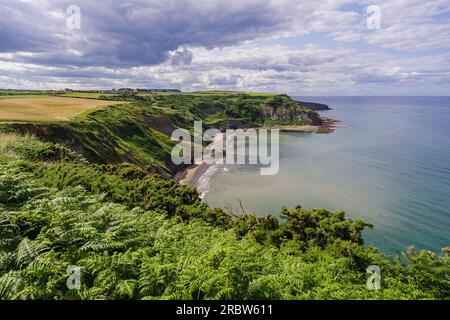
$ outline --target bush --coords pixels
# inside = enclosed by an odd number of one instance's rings
[[[246,216],[231,223],[216,211],[197,201],[191,190],[175,184],[148,177],[146,188],[159,189],[162,195],[172,194],[160,200],[158,192],[151,191],[158,200],[154,202],[148,201],[148,209],[133,206],[130,198],[123,194],[128,204],[116,204],[108,200],[118,196],[117,189],[143,180],[127,180],[111,174],[109,180],[95,167],[86,167],[85,173],[78,173],[78,178],[94,189],[103,186],[103,195],[93,193],[80,186],[43,187],[43,174],[33,175],[35,167],[28,167],[29,174],[23,173],[24,164],[1,165],[0,186],[0,280],[0,299],[448,299],[450,295],[450,283],[446,278],[450,269],[449,257],[422,252],[410,254],[405,262],[376,253],[372,248],[364,248],[360,243],[361,223],[346,220],[342,212],[334,213],[322,210],[304,210],[299,207],[283,211],[286,220],[283,224],[273,217],[258,218]],[[383,277],[383,289],[379,291],[367,290],[365,269],[372,264],[380,265]],[[67,268],[73,264],[81,268],[81,288],[70,291],[65,284],[68,277]],[[68,167],[61,166],[57,171],[63,176],[69,174]],[[93,171],[98,179],[105,179],[105,184],[94,184]],[[61,183],[75,180],[57,179]],[[14,193],[21,197],[10,197]]]

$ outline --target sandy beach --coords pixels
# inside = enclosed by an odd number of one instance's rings
[[[181,175],[177,178],[174,180],[176,180],[182,185],[188,185],[194,187],[196,186],[198,182],[201,177],[208,169],[210,165],[206,164],[208,163],[203,162],[202,164],[198,165],[194,165],[187,169],[183,171]]]

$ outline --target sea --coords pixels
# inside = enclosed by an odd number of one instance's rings
[[[257,166],[239,165],[214,165],[199,179],[198,188],[206,202],[215,207],[221,207],[239,214],[242,210],[259,216],[269,214],[277,216],[283,207],[324,208],[334,211],[344,210],[350,219],[361,219],[374,224],[374,229],[364,231],[365,245],[375,245],[382,253],[395,254],[405,251],[408,246],[438,252],[444,247],[450,246],[450,97],[292,97],[297,100],[324,103],[330,106],[332,110],[318,112],[323,116],[339,120],[335,132],[330,134],[316,134],[293,132],[280,134],[280,169],[278,174],[273,176],[262,176]]]

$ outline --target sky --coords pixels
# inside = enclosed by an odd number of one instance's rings
[[[450,95],[450,0],[323,0],[319,1],[303,0],[130,0],[126,1],[110,0],[0,0],[0,88],[35,89],[94,89],[127,87],[138,88],[173,88],[185,91],[210,90],[230,90],[283,93],[306,96],[333,95]]]

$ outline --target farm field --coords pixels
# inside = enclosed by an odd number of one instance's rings
[[[71,93],[66,93],[59,96],[63,97],[76,98],[96,99],[102,99],[102,97],[111,97],[115,96],[114,94],[106,93],[85,92],[69,92]]]
[[[79,114],[94,108],[118,104],[123,102],[100,100],[59,97],[43,96],[23,96],[21,97],[11,97],[0,99],[0,121],[45,121],[66,120]]]

